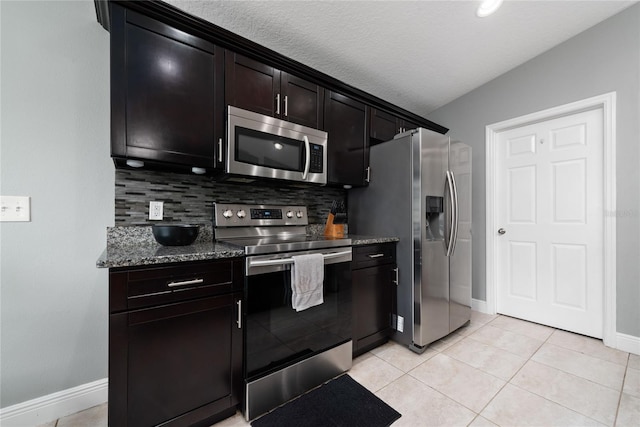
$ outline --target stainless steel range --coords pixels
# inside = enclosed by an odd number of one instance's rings
[[[245,303],[243,308],[245,355],[245,397],[242,410],[247,420],[251,420],[297,396],[350,369],[352,360],[351,321],[351,277],[350,262],[352,258],[351,240],[347,238],[330,238],[307,235],[307,208],[302,206],[214,204],[214,221],[216,240],[243,247],[247,255],[245,271]],[[324,260],[323,303],[300,311],[292,308],[291,266],[295,255],[321,253]]]

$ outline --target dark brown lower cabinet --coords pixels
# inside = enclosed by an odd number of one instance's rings
[[[242,298],[242,271],[234,264],[242,261],[214,261],[187,266],[150,268],[110,273],[111,299],[123,298],[136,308],[118,312],[112,309],[121,305],[112,300],[109,327],[109,426],[206,426],[234,414],[240,399],[242,380],[242,331],[240,322]],[[168,302],[149,306],[139,303],[148,297],[151,303],[163,291]],[[148,294],[140,294],[141,289],[147,290]],[[222,274],[208,274],[211,270]]]
[[[391,317],[395,308],[397,267],[395,261],[395,243],[380,244],[363,246],[354,248],[354,256],[352,264],[353,316],[354,321],[353,330],[353,355],[357,356],[388,341],[391,331]]]

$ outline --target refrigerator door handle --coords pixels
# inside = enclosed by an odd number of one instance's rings
[[[451,257],[454,253],[457,241],[458,232],[459,226],[459,212],[458,197],[457,186],[454,173],[450,170],[450,174],[453,191],[453,197],[452,201],[453,215],[452,229],[451,248],[450,255]]]
[[[445,187],[448,188],[448,193],[451,207],[449,213],[449,221],[450,225],[448,234],[448,238],[447,240],[445,235],[445,241],[446,255],[447,257],[451,256],[453,249],[453,245],[455,222],[455,212],[454,201],[455,197],[453,185],[451,176],[451,172],[447,170],[446,173],[446,183]],[[445,198],[447,195],[445,192]],[[445,225],[445,231],[446,229],[446,223]]]

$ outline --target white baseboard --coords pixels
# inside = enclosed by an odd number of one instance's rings
[[[47,423],[68,415],[75,413],[106,402],[108,398],[108,379],[104,378],[93,382],[57,392],[28,401],[0,409],[0,426],[5,427],[32,427]]]
[[[640,355],[640,337],[637,337],[620,333],[616,333],[616,348],[620,350],[638,355]]]
[[[488,314],[495,314],[493,313],[489,313],[488,308],[487,302],[482,300],[472,299],[472,310]]]

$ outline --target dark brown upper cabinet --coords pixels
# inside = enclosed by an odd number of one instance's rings
[[[372,145],[375,144],[391,140],[396,134],[419,127],[419,125],[384,111],[373,108],[371,108],[370,135]]]
[[[325,112],[324,129],[328,134],[328,184],[355,186],[363,186],[368,184],[369,172],[369,149],[368,114],[369,108],[363,103],[336,92],[327,90],[325,100]]]
[[[371,108],[370,135],[372,144],[375,143],[384,142],[392,139],[398,133],[399,127],[397,117],[389,113],[373,108]]]
[[[226,73],[225,94],[227,104],[233,106],[317,129],[321,129],[323,122],[323,99],[324,89],[318,85],[265,64],[227,50],[226,55]]]
[[[219,148],[224,136],[224,50],[210,42],[115,4],[111,4],[111,93],[112,115],[111,152],[117,165],[134,158],[152,164],[170,165],[188,170],[194,167],[206,169],[218,167]]]

